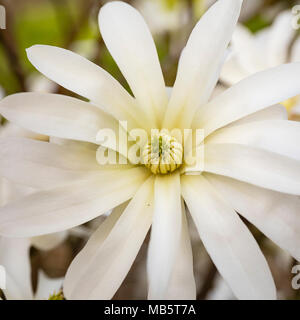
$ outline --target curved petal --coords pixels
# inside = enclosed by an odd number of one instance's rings
[[[49,137],[47,136],[38,134],[31,131],[29,131],[20,127],[16,125],[11,122],[8,122],[3,125],[0,126],[0,138],[21,137],[38,140],[43,141],[48,141]]]
[[[231,207],[225,202],[208,182],[201,176],[195,177],[182,177],[182,193],[197,227],[201,239],[210,256],[214,262],[220,273],[228,283],[236,296],[240,299],[276,299],[276,290],[269,267],[258,245],[250,232]]]
[[[222,65],[224,61],[225,51],[230,40],[240,12],[242,1],[238,0],[225,0],[219,1],[206,12],[194,28],[180,58],[177,76],[164,120],[163,127],[171,129],[175,127],[180,128],[189,128],[197,108],[201,105],[207,102],[217,82]]]
[[[43,74],[60,85],[88,99],[104,108],[107,112],[113,115],[116,119],[123,120],[132,120],[135,108],[135,101],[119,83],[108,73],[100,67],[77,54],[61,48],[45,45],[35,45],[26,50],[29,61]]]
[[[205,158],[204,171],[226,176],[265,188],[280,192],[296,195],[300,195],[300,162],[275,153],[247,146],[236,144],[207,144],[205,147]]]
[[[271,121],[260,121],[227,128],[220,129],[208,137],[205,141],[205,143],[236,144],[241,144],[263,149],[272,152],[277,153],[300,161],[300,150],[299,146],[300,136],[300,123],[294,121],[276,120]]]
[[[282,248],[286,250],[300,262],[300,221],[299,217],[300,207],[300,198],[293,196],[279,193],[260,188],[238,181],[229,178],[208,174],[204,175],[224,196],[231,204],[233,208],[258,228],[269,238]]]
[[[29,254],[30,246],[30,239],[17,238],[13,239],[9,238],[0,237],[0,265],[4,266],[6,273],[6,288],[4,291],[5,295],[8,300],[31,300],[33,297],[31,282],[31,270]]]
[[[77,180],[86,178],[91,175],[97,173],[102,169],[105,169],[105,166],[100,166],[96,160],[96,152],[91,150],[83,150],[78,146],[60,146],[55,144],[22,138],[9,138],[0,140],[0,175],[16,183],[38,188],[47,189],[71,182]]]
[[[38,133],[56,137],[76,140],[97,143],[96,138],[99,130],[105,128],[109,128],[117,132],[118,126],[118,122],[105,112],[86,102],[66,96],[54,94],[40,93],[19,93],[7,97],[0,102],[0,113],[9,120],[20,126]]]
[[[300,92],[299,76],[300,70],[300,63],[293,63],[284,65],[265,71],[257,73],[243,80],[219,95],[209,103],[199,109],[194,121],[193,126],[195,129],[199,128],[205,130],[205,137],[214,131],[230,123],[267,107],[286,100],[299,94]]]
[[[277,105],[271,106],[251,114],[238,120],[233,122],[226,126],[227,128],[233,126],[240,125],[252,122],[268,120],[288,120],[288,114],[286,108],[284,107],[280,104],[275,104]]]
[[[112,213],[93,235],[85,247],[74,260],[68,271],[64,285],[64,293],[68,299],[111,299],[125,278],[142,244],[151,225],[153,208],[153,179],[151,176],[140,188],[127,207],[122,214],[118,210]]]
[[[153,108],[159,116],[163,114],[167,103],[167,96],[163,77],[155,45],[150,32],[144,20],[137,10],[123,2],[115,1],[107,4],[102,7],[99,14],[99,23],[101,34],[107,47],[130,86],[142,110],[149,118],[150,128],[156,128],[155,124],[156,120],[153,116]]]
[[[36,236],[65,230],[84,223],[104,213],[129,199],[133,196],[140,185],[149,174],[148,170],[141,168],[134,168],[134,169],[115,171],[93,176],[87,179],[61,187],[44,191],[38,192],[27,197],[23,198],[0,209],[0,234],[12,237],[17,237]]]
[[[167,290],[166,299],[171,300],[196,300],[196,287],[194,275],[193,270],[193,257],[190,237],[188,227],[187,219],[183,201],[182,202],[182,223],[180,244],[169,285]]]
[[[154,210],[150,241],[149,245],[147,261],[147,269],[149,286],[148,295],[148,299],[165,299],[175,262],[180,243],[182,216],[181,207],[180,176],[178,172],[177,174],[161,176],[157,176],[155,180],[154,191]]]

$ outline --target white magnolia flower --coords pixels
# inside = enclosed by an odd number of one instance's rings
[[[188,9],[187,2],[183,1],[174,0],[135,0],[134,5],[142,14],[147,22],[152,33],[157,34],[165,32],[176,31],[183,27],[188,21]]]
[[[292,28],[293,17],[291,11],[284,11],[278,16],[270,27],[264,29],[253,35],[247,28],[239,24],[233,35],[230,53],[221,73],[221,80],[228,85],[232,85],[247,77],[252,74],[262,71],[266,69],[290,62],[300,62],[300,37],[293,44],[293,40],[296,34],[296,30]],[[289,112],[300,113],[300,101],[298,97],[294,97],[283,103]]]
[[[253,17],[264,4],[264,0],[244,0],[243,3],[239,19],[240,21],[244,21],[249,19],[249,18]],[[206,6],[208,7],[216,2],[218,0],[203,0],[206,2]]]
[[[297,145],[300,133],[300,123],[288,121],[285,109],[275,104],[300,93],[300,63],[284,65],[251,76],[209,101],[219,76],[226,50],[237,22],[242,0],[221,0],[208,10],[195,27],[181,55],[176,82],[168,98],[154,42],[142,17],[133,7],[118,1],[109,3],[100,10],[99,19],[101,34],[108,48],[128,82],[134,94],[134,99],[104,70],[72,52],[51,46],[35,46],[28,49],[28,57],[35,67],[52,80],[88,99],[90,103],[62,95],[31,93],[23,93],[7,97],[0,102],[0,111],[5,117],[19,125],[45,135],[88,142],[86,146],[60,145],[25,139],[3,140],[0,145],[1,174],[16,182],[43,189],[0,210],[0,235],[14,237],[31,237],[65,230],[88,221],[114,208],[70,266],[64,284],[66,299],[111,299],[127,274],[151,226],[147,267],[150,299],[195,299],[195,285],[191,247],[187,226],[184,202],[189,208],[203,243],[222,276],[239,299],[276,299],[276,289],[267,263],[254,238],[237,213],[241,214],[277,244],[296,258],[300,259],[300,222],[298,213],[300,205],[300,153]],[[117,129],[118,120],[127,120],[129,127],[146,129],[157,128],[183,128],[204,129],[205,155],[200,169],[183,163],[178,170],[161,163],[156,175],[142,165],[98,165],[94,145],[99,129],[106,128]],[[178,141],[175,149],[158,150],[156,156],[182,156]],[[174,138],[164,134],[156,136],[160,144]],[[124,150],[121,139],[119,149]]]

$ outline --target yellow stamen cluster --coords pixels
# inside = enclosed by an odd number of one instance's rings
[[[142,155],[145,166],[150,169],[153,174],[166,174],[170,173],[174,171],[181,166],[182,162],[183,154],[183,149],[181,144],[173,137],[166,133],[162,132],[151,137],[151,143],[149,143],[144,147]]]

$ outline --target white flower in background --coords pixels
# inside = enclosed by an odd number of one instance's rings
[[[187,24],[189,16],[188,15],[188,5],[187,1],[169,0],[136,0],[133,4],[142,14],[148,24],[150,29],[153,34],[157,34],[165,32],[169,32],[178,30]],[[200,0],[202,2],[205,0]]]
[[[238,25],[233,35],[229,57],[224,65],[221,75],[221,79],[225,84],[232,85],[254,73],[289,62],[300,62],[300,37],[293,43],[296,32],[292,27],[292,21],[293,17],[291,11],[284,11],[278,16],[270,27],[264,29],[253,35],[245,26]],[[283,102],[284,106],[292,113],[300,113],[300,101],[299,97],[294,97]]]
[[[40,45],[31,47],[27,52],[31,63],[50,79],[88,99],[90,103],[62,95],[34,93],[23,93],[7,97],[0,102],[0,112],[10,121],[39,133],[60,138],[89,142],[87,145],[60,145],[26,139],[13,139],[0,142],[0,170],[8,179],[43,190],[6,206],[0,210],[0,235],[14,237],[29,237],[61,231],[86,222],[114,208],[70,266],[64,284],[64,292],[67,299],[111,299],[127,274],[151,226],[147,267],[150,299],[195,299],[195,285],[191,247],[186,220],[184,201],[191,213],[203,243],[219,271],[239,299],[276,299],[276,289],[267,263],[254,238],[237,213],[241,214],[277,244],[296,258],[300,259],[300,222],[299,217],[300,199],[300,152],[297,144],[300,137],[300,123],[288,121],[284,107],[273,105],[300,93],[300,63],[283,65],[249,77],[209,101],[219,76],[225,54],[238,18],[242,0],[221,0],[208,10],[195,27],[181,55],[177,77],[169,99],[168,98],[154,42],[142,17],[133,7],[118,1],[109,3],[100,10],[99,19],[101,34],[108,48],[128,82],[135,98],[131,97],[107,72],[76,54],[60,48]],[[142,128],[148,131],[152,128],[204,129],[205,136],[204,171],[182,164],[181,169],[164,174],[153,174],[144,165],[99,165],[96,161],[96,137],[100,128],[117,129],[118,120],[127,120],[129,127]],[[160,135],[159,141],[173,138]],[[166,167],[162,163],[159,172],[165,171]]]
[[[6,299],[11,300],[38,300],[47,299],[56,292],[57,293],[61,290],[63,282],[63,278],[49,278],[44,272],[40,270],[38,276],[38,284],[36,292],[34,294],[33,292],[31,280],[31,268],[29,254],[30,256],[30,248],[33,244],[36,248],[37,241],[31,242],[29,238],[10,238],[0,237],[0,264],[4,266],[6,271],[6,288],[4,291]],[[51,242],[51,247],[52,247],[55,242]]]
[[[243,3],[240,16],[238,20],[243,21],[247,20],[257,13],[264,3],[264,0],[244,0]],[[205,0],[206,4],[207,8],[208,7],[215,3],[217,1],[215,0]]]

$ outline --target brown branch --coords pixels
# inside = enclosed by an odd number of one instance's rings
[[[9,63],[12,71],[16,78],[21,91],[26,91],[25,76],[24,71],[23,71],[17,49],[16,42],[13,30],[14,24],[14,17],[12,12],[11,7],[7,1],[0,0],[0,5],[4,6],[6,10],[6,29],[0,31],[0,40],[2,44]]]

